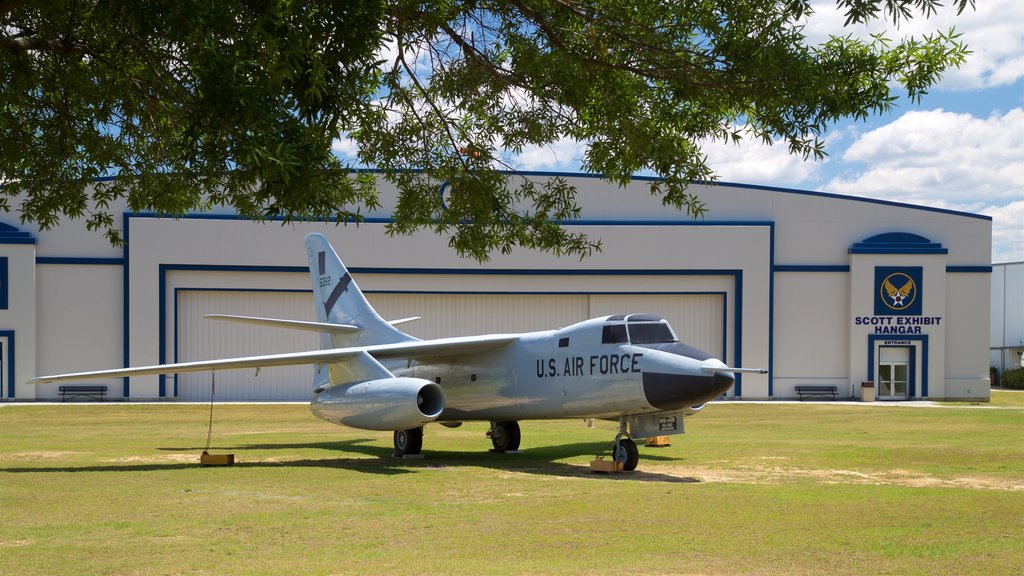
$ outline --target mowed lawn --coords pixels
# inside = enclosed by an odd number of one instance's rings
[[[427,428],[423,461],[390,459],[391,435],[340,428],[315,419],[304,405],[216,405],[211,452],[236,454],[235,467],[200,467],[196,462],[206,442],[208,405],[94,404],[0,407],[0,574],[707,574],[1021,574],[1024,566],[1024,393],[994,392],[992,406],[950,405],[938,408],[813,404],[715,403],[686,422],[687,433],[665,448],[642,447],[640,467],[633,474],[591,474],[587,463],[612,440],[616,425],[598,421],[592,429],[582,421],[522,422],[523,453],[490,455],[485,424]]]

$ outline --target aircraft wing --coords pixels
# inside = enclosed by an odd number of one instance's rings
[[[377,359],[397,359],[401,358],[418,359],[424,359],[457,356],[482,353],[502,348],[518,340],[519,334],[503,335],[470,336],[377,345],[360,348],[364,350]]]
[[[344,348],[210,360],[63,374],[37,377],[30,381],[31,384],[91,379],[117,378],[134,376],[238,369],[255,369],[268,367],[319,364],[337,364],[358,356],[362,358],[353,365],[368,367],[367,355],[377,360],[406,358],[419,359],[476,354],[498,349],[517,341],[520,335],[496,335],[492,336],[472,336]]]

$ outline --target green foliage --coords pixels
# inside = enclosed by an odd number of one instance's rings
[[[1006,370],[1002,373],[1001,386],[1007,388],[1020,390],[1024,390],[1024,368],[1016,368],[1018,369]]]
[[[792,153],[820,159],[825,153],[822,135],[839,118],[861,118],[890,109],[900,88],[917,100],[951,67],[961,65],[967,52],[954,31],[893,43],[881,35],[868,40],[839,35],[815,46],[804,37],[802,23],[811,10],[810,0],[702,3],[637,0],[527,0],[424,3],[410,0],[231,0],[223,2],[148,0],[14,1],[0,2],[0,124],[0,207],[48,229],[65,217],[80,218],[119,242],[109,206],[124,197],[132,210],[179,214],[217,204],[230,205],[248,218],[325,218],[345,222],[378,205],[376,179],[393,182],[401,193],[390,232],[403,235],[425,228],[447,236],[457,253],[482,260],[518,246],[583,257],[600,247],[597,241],[557,225],[580,217],[575,189],[560,178],[511,178],[501,170],[522,150],[571,139],[588,145],[581,168],[624,186],[641,170],[661,176],[649,188],[667,204],[698,218],[706,209],[688,189],[690,182],[715,179],[700,144],[708,140],[784,142]],[[941,4],[935,0],[839,0],[847,10],[847,25],[931,16]],[[332,141],[345,136],[359,145],[358,162],[380,173],[352,173],[332,154]],[[98,176],[120,176],[89,187]],[[443,183],[448,191],[443,205],[438,189]],[[956,0],[958,12],[974,2]]]

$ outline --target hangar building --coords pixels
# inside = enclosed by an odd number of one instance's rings
[[[993,264],[991,292],[991,311],[990,366],[996,368],[1001,375],[1003,371],[1021,368],[1024,354],[1024,262]]]
[[[681,340],[734,366],[766,368],[769,374],[740,374],[728,397],[748,399],[791,399],[800,384],[836,384],[840,397],[859,397],[863,381],[876,381],[879,399],[986,399],[989,395],[987,342],[990,331],[991,219],[980,215],[832,194],[733,184],[699,185],[692,187],[710,211],[698,221],[663,206],[640,177],[624,189],[591,176],[559,174],[578,186],[582,217],[571,226],[603,241],[603,251],[583,261],[527,251],[495,256],[486,265],[457,257],[442,238],[425,231],[405,238],[386,235],[387,209],[370,214],[362,225],[253,223],[225,210],[172,219],[123,211],[121,224],[126,246],[118,249],[77,221],[44,231],[18,224],[17,214],[0,214],[0,392],[4,401],[56,399],[57,384],[34,386],[26,383],[36,375],[318,348],[317,334],[207,320],[204,314],[221,313],[311,320],[315,318],[302,238],[311,231],[325,232],[381,315],[388,319],[422,316],[402,328],[420,338],[558,328],[586,318],[626,312],[648,312],[668,318]],[[216,397],[223,400],[306,400],[311,396],[312,366],[217,373]],[[209,400],[210,374],[108,380],[110,399]],[[545,173],[515,173],[509,179],[550,177]],[[384,207],[396,192],[381,184]]]

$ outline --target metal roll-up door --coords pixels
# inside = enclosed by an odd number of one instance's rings
[[[319,349],[319,333],[204,319],[205,315],[214,313],[316,321],[311,292],[212,290],[179,290],[177,296],[177,362],[183,362]],[[311,397],[313,366],[262,368],[257,376],[255,370],[231,370],[216,372],[216,399],[220,401],[258,401],[283,400],[308,401]],[[191,401],[210,401],[211,373],[198,372],[177,375],[178,398]]]

